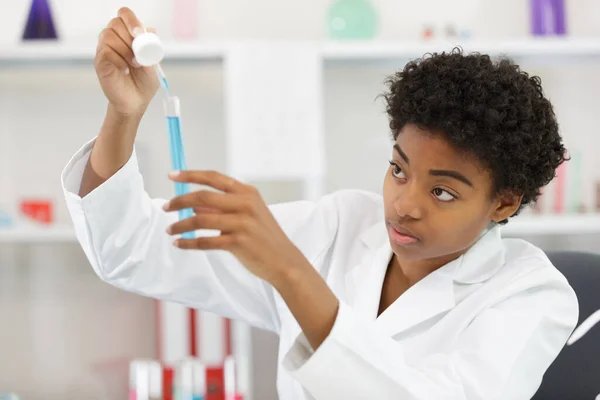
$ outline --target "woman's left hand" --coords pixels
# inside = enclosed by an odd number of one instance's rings
[[[175,234],[202,229],[217,230],[221,232],[219,236],[190,239],[176,239],[175,244],[178,248],[206,250],[216,249],[230,251],[251,272],[258,277],[270,283],[282,297],[302,329],[313,349],[317,349],[329,334],[335,321],[339,305],[337,298],[317,271],[284,233],[258,192],[256,188],[239,182],[232,178],[213,171],[182,171],[169,175],[173,181],[207,185],[220,191],[200,190],[174,198],[163,207],[167,211],[175,211],[188,208],[194,209],[195,215],[185,220],[174,223],[168,229],[168,233]]]
[[[291,242],[277,222],[255,187],[244,184],[232,178],[214,171],[187,171],[170,172],[169,177],[175,181],[209,186],[220,191],[201,190],[175,197],[163,207],[165,211],[176,211],[188,208],[193,209],[196,215],[170,225],[166,232],[172,235],[201,229],[216,230],[221,232],[219,236],[188,239],[179,238],[173,244],[182,249],[215,250],[225,250],[230,252],[253,274],[273,284],[276,280],[284,278],[292,269],[305,267],[309,262],[295,245]]]

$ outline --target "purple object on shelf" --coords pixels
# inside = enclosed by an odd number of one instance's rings
[[[23,40],[46,39],[57,39],[57,35],[54,24],[50,7],[48,0],[32,0],[31,6],[25,28],[23,34]]]
[[[549,35],[550,34],[562,35],[566,33],[565,10],[565,0],[530,0],[531,6],[531,11],[532,33],[537,36]]]

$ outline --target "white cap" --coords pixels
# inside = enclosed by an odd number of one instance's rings
[[[163,45],[157,35],[151,32],[143,32],[135,37],[132,44],[132,49],[135,57],[139,64],[143,66],[152,66],[158,64],[164,57],[165,53]]]

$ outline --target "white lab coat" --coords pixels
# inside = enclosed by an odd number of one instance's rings
[[[135,155],[109,180],[82,199],[77,194],[92,143],[87,143],[72,159],[63,171],[62,180],[68,208],[76,230],[77,237],[94,270],[102,280],[124,290],[209,311],[278,333],[280,337],[278,389],[281,400],[385,399],[428,400],[459,399],[511,400],[528,399],[536,392],[544,373],[566,342],[578,320],[578,305],[575,293],[541,250],[522,240],[501,239],[499,228],[492,228],[465,254],[422,279],[377,317],[382,282],[392,253],[384,225],[382,199],[377,195],[355,190],[338,191],[315,202],[301,201],[271,206],[272,211],[286,233],[319,272],[340,300],[340,308],[332,331],[316,352],[311,349],[299,326],[277,292],[268,284],[249,273],[231,254],[220,251],[189,251],[175,248],[165,230],[175,216],[162,211],[163,200],[151,199],[145,191]]]

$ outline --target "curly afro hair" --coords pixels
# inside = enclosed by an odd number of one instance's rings
[[[540,189],[554,178],[556,168],[567,159],[552,105],[544,96],[540,78],[536,76],[531,77],[509,59],[501,59],[495,62],[487,55],[476,53],[465,55],[459,47],[450,52],[428,54],[424,58],[410,62],[404,68],[387,79],[388,92],[384,94],[390,129],[395,140],[405,125],[414,124],[434,134],[439,132],[454,146],[474,156],[492,174],[492,195],[510,191],[522,195],[522,202],[515,215],[540,195]]]

